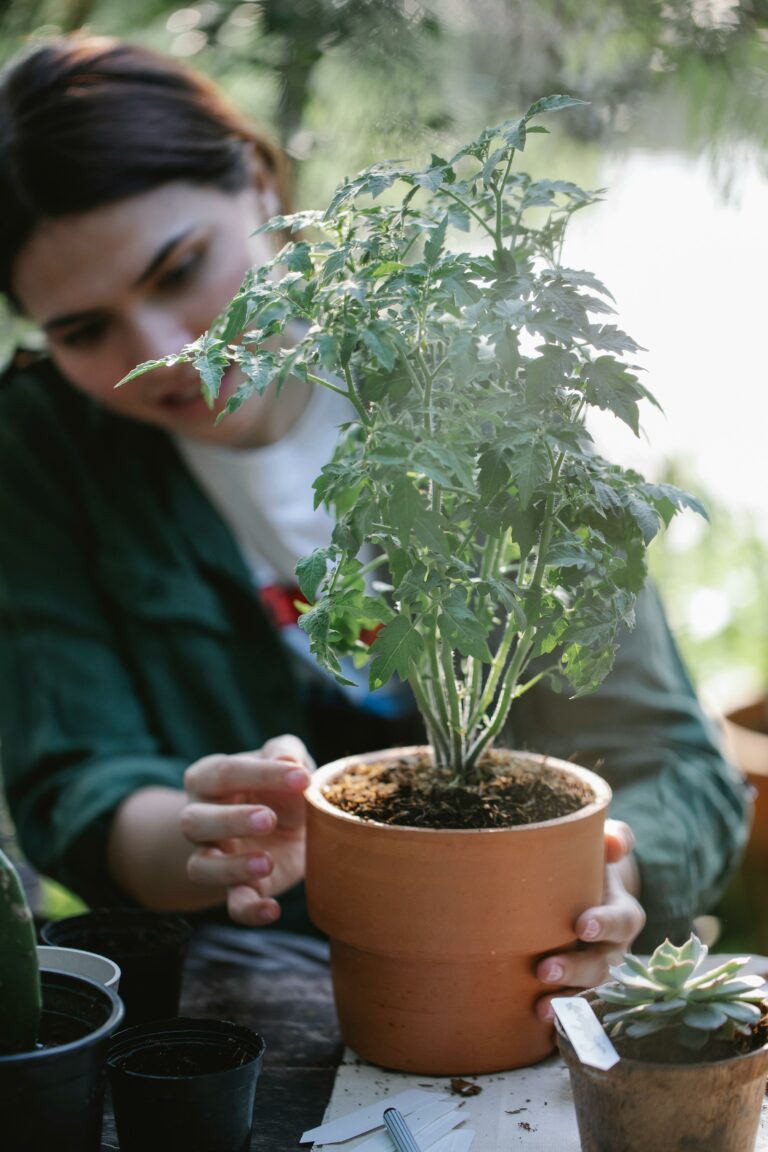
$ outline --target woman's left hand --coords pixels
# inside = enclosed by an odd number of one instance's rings
[[[639,877],[636,863],[631,855],[635,839],[628,824],[608,819],[605,826],[605,855],[606,861],[603,903],[588,909],[580,915],[575,924],[576,936],[587,946],[577,950],[549,956],[539,962],[536,972],[539,980],[550,990],[537,1001],[536,1011],[543,1019],[552,1020],[551,998],[598,985],[607,978],[609,965],[618,964],[644,926],[646,916],[635,895],[639,890]]]

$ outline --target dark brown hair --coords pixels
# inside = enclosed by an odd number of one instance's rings
[[[42,220],[82,212],[178,180],[212,185],[235,193],[266,170],[272,175],[281,204],[289,211],[286,160],[281,151],[245,121],[210,80],[151,50],[104,37],[73,36],[44,42],[10,65],[0,80],[0,290],[11,295],[11,275],[16,255]]]

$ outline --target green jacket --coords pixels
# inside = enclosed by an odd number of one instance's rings
[[[47,361],[25,370],[12,369],[0,384],[0,731],[4,784],[22,848],[36,866],[82,895],[90,904],[125,901],[108,878],[105,853],[110,818],[118,802],[145,785],[180,786],[185,766],[205,754],[257,748],[272,735],[291,731],[303,736],[321,759],[415,735],[412,731],[387,732],[340,709],[313,711],[302,705],[284,651],[253,590],[250,575],[229,530],[198,487],[164,433],[108,413],[68,386]],[[687,932],[691,917],[716,901],[745,842],[748,801],[745,786],[721,757],[714,733],[700,710],[654,594],[643,595],[636,629],[623,641],[615,668],[597,694],[574,701],[540,684],[518,702],[510,720],[515,744],[599,767],[616,791],[612,814],[629,822],[637,835],[644,904],[650,918],[644,941]]]

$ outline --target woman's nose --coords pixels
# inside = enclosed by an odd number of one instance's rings
[[[190,325],[182,318],[164,310],[147,310],[137,315],[132,331],[127,354],[135,359],[128,370],[140,363],[161,358],[178,353],[185,345],[195,340],[200,333],[192,330]]]

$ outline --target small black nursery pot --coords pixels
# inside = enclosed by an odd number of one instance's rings
[[[41,976],[43,1005],[38,1033],[38,1047],[31,1051],[0,1056],[0,1144],[4,1152],[42,1152],[49,1149],[59,1152],[98,1152],[100,1145],[107,1050],[110,1035],[119,1027],[123,1017],[123,1005],[115,992],[92,980],[69,973],[43,970]]]
[[[256,1087],[266,1045],[260,1035],[235,1022],[203,1019],[177,1018],[127,1029],[115,1036],[109,1048],[108,1067],[120,1152],[166,1152],[174,1147],[189,1152],[249,1152]]]
[[[41,934],[45,944],[80,949],[102,955],[114,961],[121,968],[120,995],[125,1005],[125,1023],[128,1027],[177,1014],[179,1003],[183,964],[191,933],[190,925],[179,916],[161,915],[140,909],[115,908],[94,910],[78,916],[47,922],[42,929]]]

